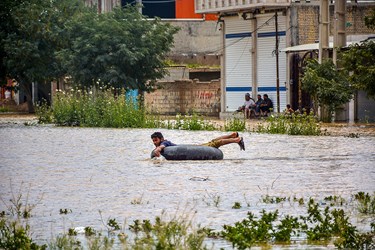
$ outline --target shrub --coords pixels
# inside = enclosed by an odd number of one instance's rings
[[[267,119],[267,123],[258,125],[256,131],[260,133],[280,134],[299,135],[315,135],[313,136],[321,135],[321,130],[319,125],[316,119],[313,115],[302,114],[298,114],[286,115],[282,114],[278,116],[271,116]]]

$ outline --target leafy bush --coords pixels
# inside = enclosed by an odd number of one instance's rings
[[[244,131],[246,128],[246,123],[245,119],[235,118],[228,120],[225,121],[224,130],[227,131]]]
[[[317,122],[316,118],[312,115],[302,114],[296,114],[288,115],[282,114],[278,116],[273,116],[273,115],[268,118],[266,123],[257,125],[256,131],[260,133],[280,134],[299,135],[315,135],[313,136],[321,135],[321,131],[320,126]]]

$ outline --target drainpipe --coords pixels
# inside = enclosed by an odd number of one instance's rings
[[[329,57],[328,48],[329,50],[329,4],[328,0],[320,0],[320,8],[319,29],[319,63],[322,63],[323,59]]]
[[[255,31],[252,34],[252,77],[252,83],[253,81],[252,88],[253,86],[252,94],[254,98],[258,93],[258,84],[257,65],[257,18],[254,18],[252,21],[253,25],[253,29],[251,29]]]
[[[219,113],[223,114],[227,111],[226,102],[226,73],[225,56],[226,56],[224,52],[225,51],[224,46],[225,48],[225,23],[224,21],[220,23],[221,27],[221,47],[223,48],[220,52],[221,56],[220,58],[221,70],[220,72],[221,76],[220,82],[221,80],[221,112]],[[220,117],[223,118],[223,117],[224,116]]]
[[[279,72],[279,45],[278,26],[278,14],[276,10],[275,15],[275,20],[276,42],[275,48],[276,62],[276,82],[277,100],[277,112],[280,113],[280,94]]]

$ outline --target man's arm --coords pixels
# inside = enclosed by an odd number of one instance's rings
[[[154,149],[154,153],[156,157],[160,157],[160,154],[162,150],[166,147],[165,145],[161,145],[159,146]]]

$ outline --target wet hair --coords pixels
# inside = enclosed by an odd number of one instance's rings
[[[156,138],[163,139],[164,138],[161,132],[154,132],[151,136],[151,140],[152,138]]]

